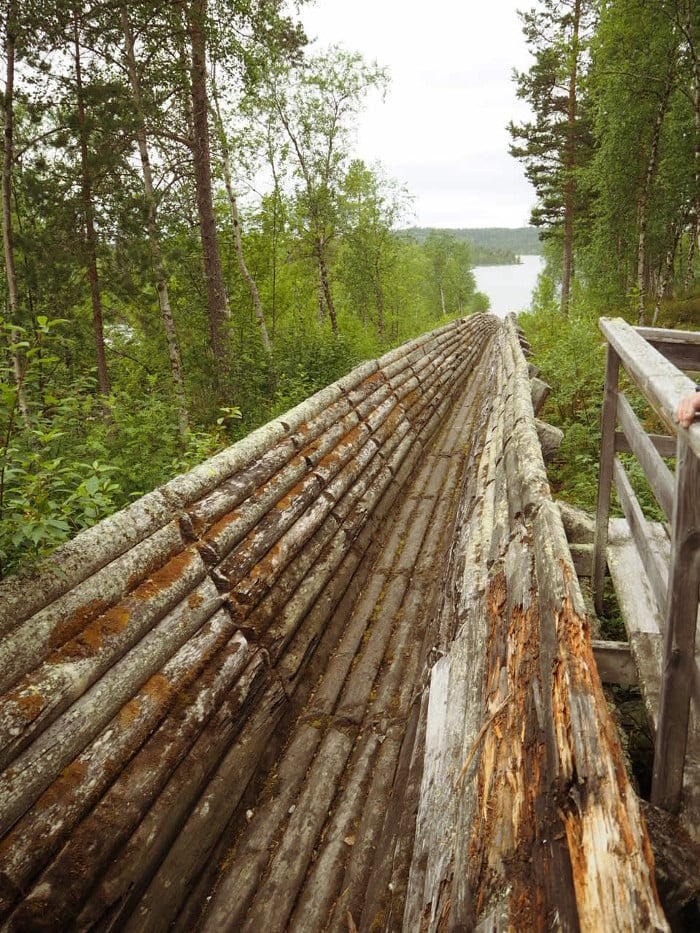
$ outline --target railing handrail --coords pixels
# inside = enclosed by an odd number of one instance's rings
[[[700,456],[700,422],[687,430],[679,428],[675,415],[679,399],[694,389],[694,382],[650,343],[654,328],[634,328],[621,318],[602,318],[599,322],[600,329],[619,357],[627,373],[672,434],[677,435],[683,430],[695,455]],[[688,331],[660,331],[669,345],[700,347],[700,334]],[[660,339],[656,345],[663,345]]]
[[[700,369],[700,333],[634,328],[621,319],[601,318],[599,324],[608,342],[601,438],[600,469],[592,580],[595,606],[600,613],[606,560],[611,487],[614,479],[636,548],[645,567],[659,610],[663,640],[660,698],[652,786],[652,802],[674,812],[680,809],[692,696],[700,713],[700,676],[695,658],[695,638],[700,570],[700,424],[681,429],[675,417],[680,397],[693,391],[694,384],[677,366]],[[646,520],[616,452],[620,450],[634,451],[656,497],[670,521],[670,558],[666,577],[656,558],[644,544]],[[676,440],[676,472],[672,479],[659,451],[669,454],[667,438],[649,438],[618,385],[620,364]],[[615,433],[618,422],[623,432]]]

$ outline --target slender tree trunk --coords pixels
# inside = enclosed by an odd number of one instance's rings
[[[97,240],[94,222],[94,209],[88,151],[87,134],[81,59],[78,9],[74,8],[73,15],[77,111],[80,142],[82,195],[85,225],[85,260],[91,295],[99,390],[104,396],[110,393],[110,386],[106,362],[103,322],[103,315],[97,263]]]
[[[9,321],[13,323],[18,320],[19,306],[19,293],[15,265],[11,207],[11,183],[14,149],[14,80],[16,3],[12,2],[7,11],[6,54],[6,76],[5,93],[1,100],[4,130],[3,135],[2,192],[2,223],[5,266],[7,280]],[[13,350],[12,355],[13,373],[19,410],[23,417],[27,417],[28,411],[23,384],[23,364],[19,350]],[[12,343],[16,345],[19,341],[19,334],[14,329],[11,333]]]
[[[567,121],[565,159],[565,180],[564,229],[561,310],[563,314],[568,314],[571,286],[573,276],[573,260],[575,205],[576,129],[577,107],[577,84],[579,61],[579,35],[581,12],[581,0],[576,0],[573,13],[572,60],[569,81],[567,108]]]
[[[687,262],[683,286],[684,292],[688,292],[694,277],[694,265],[697,252],[699,232],[698,215],[696,214],[693,219],[691,224],[689,237]]]
[[[675,49],[670,53],[664,89],[657,112],[652,136],[644,181],[638,197],[637,206],[638,237],[637,260],[638,316],[638,325],[643,325],[645,321],[645,308],[647,293],[647,258],[646,251],[647,243],[648,203],[652,184],[657,168],[661,133],[675,77]]]
[[[700,254],[700,57],[698,47],[699,36],[693,20],[693,14],[696,9],[696,4],[689,2],[677,5],[678,19],[685,41],[692,70],[692,78],[691,99],[693,104],[695,137],[694,156],[694,170],[695,192],[693,220],[691,230],[691,238],[685,284],[686,291],[693,276],[693,262],[696,256]]]
[[[172,377],[178,404],[178,421],[180,437],[185,442],[189,431],[189,417],[181,352],[169,298],[167,275],[161,249],[156,218],[156,202],[149,154],[147,142],[141,89],[134,49],[133,35],[126,6],[121,7],[122,26],[124,31],[127,66],[138,120],[137,137],[142,169],[147,208],[147,219],[151,249],[157,281],[157,289],[160,312],[167,344]]]
[[[273,360],[272,347],[268,332],[257,285],[246,264],[243,248],[240,226],[240,218],[236,196],[233,190],[230,165],[230,153],[225,130],[221,114],[217,89],[213,84],[213,98],[215,106],[216,122],[222,154],[222,162],[225,184],[231,212],[234,237],[234,245],[240,270],[249,291],[258,325],[264,350],[271,365]]]
[[[205,26],[208,0],[194,0],[190,3],[188,25],[191,48],[191,80],[194,172],[207,292],[210,340],[219,389],[223,388],[227,365],[228,342],[226,336],[227,301],[213,202],[209,130],[208,121],[209,112],[207,88]]]
[[[673,275],[676,253],[680,239],[681,232],[683,228],[683,223],[674,223],[672,226],[672,241],[666,253],[664,264],[659,277],[653,317],[652,322],[652,326],[656,326],[661,307],[662,300],[667,291]]]
[[[317,241],[317,255],[320,281],[323,295],[330,320],[333,334],[337,335],[339,331],[336,312],[330,287],[324,246],[321,237]]]
[[[320,265],[317,268],[318,273],[317,292],[317,307],[318,309],[317,316],[318,323],[320,327],[325,319],[325,304],[323,286],[323,282],[321,274]]]
[[[279,230],[278,225],[278,211],[280,204],[280,187],[275,159],[275,153],[272,141],[272,133],[269,123],[266,141],[267,153],[273,179],[272,210],[271,262],[272,293],[271,300],[272,332],[272,340],[275,340],[277,299],[277,251]]]
[[[443,318],[447,315],[445,298],[444,293],[442,282],[439,282],[439,290],[441,306],[442,314]]]
[[[384,303],[381,285],[379,261],[378,258],[374,264],[374,286],[377,309],[377,331],[379,339],[383,339],[384,333]]]

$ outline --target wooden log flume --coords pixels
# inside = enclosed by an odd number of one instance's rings
[[[447,929],[667,930],[654,885],[652,857],[638,802],[628,782],[593,660],[587,621],[558,512],[550,497],[532,408],[530,383],[514,320],[478,315],[448,325],[361,367],[239,443],[77,537],[33,574],[0,585],[0,922],[2,930],[438,930]]]

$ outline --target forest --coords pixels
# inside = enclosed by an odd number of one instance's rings
[[[476,294],[469,245],[435,230],[420,244],[395,232],[410,216],[411,195],[381,170],[353,158],[354,121],[368,95],[385,93],[385,70],[340,47],[314,52],[283,0],[240,2],[195,1],[175,4],[10,2],[4,5],[2,218],[4,239],[0,437],[0,575],[6,574],[293,405],[363,360],[453,317],[486,308],[486,298]]]
[[[497,227],[487,228],[452,228],[448,231],[456,240],[469,242],[471,248],[474,265],[507,264],[517,262],[520,255],[541,255],[542,245],[538,229],[533,226],[512,228]],[[432,228],[411,227],[405,232],[421,242],[432,232]]]
[[[297,5],[283,0],[183,0],[174,4],[6,0],[1,17],[3,300],[0,310],[0,578],[47,553],[60,542],[250,431],[364,360],[451,318],[487,309],[487,298],[476,291],[472,268],[501,248],[513,259],[520,243],[478,241],[477,231],[411,230],[411,194],[377,164],[367,165],[352,152],[355,121],[369,95],[384,95],[389,83],[385,69],[340,46],[312,49],[294,12]],[[523,325],[555,390],[550,407],[568,433],[554,479],[585,505],[592,495],[602,363],[596,317],[606,312],[644,323],[698,323],[698,216],[700,193],[700,10],[690,0],[544,1],[520,14],[533,65],[514,77],[514,93],[530,104],[532,120],[510,126],[512,151],[536,189],[533,217],[548,264]]]
[[[700,187],[700,6],[692,0],[545,0],[520,15],[532,62],[528,70],[514,73],[517,96],[531,106],[532,118],[509,126],[512,156],[520,160],[537,194],[530,222],[540,230],[547,262],[532,301],[532,313],[520,316],[546,380],[554,387],[546,416],[565,430],[564,442],[549,473],[556,491],[589,510],[595,510],[600,416],[604,378],[604,353],[597,323],[599,316],[620,316],[633,324],[697,329],[700,323],[699,239]]]

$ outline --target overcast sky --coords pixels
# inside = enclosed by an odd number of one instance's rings
[[[516,10],[535,5],[529,0],[345,0],[318,0],[303,7],[300,14],[308,35],[321,48],[337,42],[388,68],[391,82],[384,104],[376,94],[369,102],[358,127],[357,154],[368,163],[380,161],[389,175],[406,186],[414,197],[415,224],[422,226],[452,227],[521,226],[527,224],[535,194],[523,174],[522,164],[507,153],[510,137],[505,127],[511,119],[519,121],[528,115],[524,104],[516,99],[511,69],[526,70],[530,62]]]

